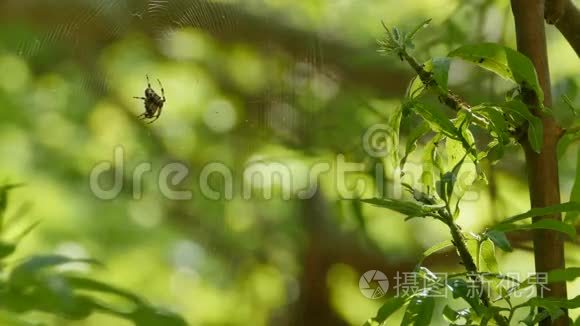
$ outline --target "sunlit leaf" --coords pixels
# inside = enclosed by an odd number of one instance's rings
[[[557,220],[549,219],[542,219],[542,220],[529,224],[522,224],[504,223],[500,224],[493,228],[495,230],[506,232],[514,231],[519,230],[523,230],[544,229],[557,231],[568,235],[572,239],[574,239],[576,235],[576,229],[571,225]]]
[[[380,324],[384,323],[389,317],[403,306],[406,302],[406,298],[402,296],[395,296],[397,297],[392,297],[387,300],[381,307],[378,311],[376,316],[369,321],[366,322],[365,325],[369,325],[373,322]]]
[[[460,139],[459,131],[457,129],[447,116],[436,106],[431,107],[427,107],[420,103],[413,103],[412,110],[419,115],[428,123],[432,130],[436,132],[441,133],[446,136],[453,139]]]
[[[543,92],[540,86],[534,66],[530,59],[524,55],[510,48],[494,43],[481,43],[462,46],[448,54],[449,57],[457,57],[473,63],[481,67],[491,71],[503,78],[513,81],[518,84],[527,87],[535,92],[540,103],[543,102]]]
[[[536,208],[531,209],[527,212],[520,214],[507,218],[500,223],[501,224],[511,223],[529,218],[534,217],[557,214],[564,212],[580,211],[580,202],[567,202],[546,207]]]
[[[445,240],[436,244],[424,251],[420,260],[419,264],[421,264],[423,260],[424,260],[431,255],[443,249],[448,247],[453,246],[451,240]]]
[[[480,243],[479,255],[480,259],[480,267],[481,271],[489,272],[494,273],[499,273],[499,269],[495,253],[495,248],[494,244],[490,239],[486,239]]]

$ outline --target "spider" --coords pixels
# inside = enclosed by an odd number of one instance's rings
[[[148,75],[146,75],[147,83],[147,87],[144,92],[145,97],[135,97],[133,98],[144,100],[145,112],[138,116],[138,118],[143,119],[154,119],[147,123],[151,123],[158,119],[161,114],[163,106],[166,101],[164,93],[164,89],[159,79],[157,79],[161,90],[161,97],[152,89],[149,79]]]

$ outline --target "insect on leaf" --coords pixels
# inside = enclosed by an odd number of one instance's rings
[[[535,92],[540,103],[543,103],[543,92],[539,84],[538,78],[533,64],[529,58],[517,51],[501,45],[493,43],[482,43],[462,46],[448,54],[449,57],[457,57],[473,63],[483,68],[491,71],[503,78],[513,81],[518,84],[527,87]]]

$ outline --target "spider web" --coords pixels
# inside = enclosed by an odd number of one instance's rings
[[[51,47],[66,45],[85,68],[85,72],[74,86],[84,91],[100,96],[108,94],[110,90],[110,76],[96,65],[96,61],[103,47],[126,36],[133,31],[139,31],[161,44],[176,30],[189,27],[201,30],[211,35],[220,35],[237,33],[238,19],[241,9],[236,5],[208,0],[152,0],[142,1],[120,0],[67,0],[50,5],[60,6],[60,15],[55,23],[46,26],[45,31],[32,38],[25,39],[18,45],[18,54],[28,59],[32,59]],[[319,46],[319,39],[301,40],[308,43],[310,50],[302,56],[293,58],[294,63],[284,68],[283,76],[268,76],[269,80],[267,88],[260,97],[254,100],[255,108],[261,113],[253,123],[290,135],[297,129],[308,130],[298,118],[296,99],[300,93],[303,99],[300,105],[310,111],[315,111],[307,108],[316,106],[316,99],[310,95],[304,96],[304,87],[316,87],[317,76],[332,76],[332,72],[326,70],[324,62],[324,54]],[[275,51],[276,46],[265,41],[263,48]]]

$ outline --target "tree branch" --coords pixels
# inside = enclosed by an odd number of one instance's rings
[[[575,5],[572,0],[546,0],[544,14],[546,21],[550,24],[554,24],[556,27],[569,43],[579,57],[580,57],[580,10]]]
[[[544,207],[560,203],[558,164],[556,150],[560,132],[560,128],[552,117],[543,115],[538,108],[540,104],[532,92],[523,90],[523,99],[533,113],[542,119],[544,133],[541,153],[536,153],[525,138],[521,140],[526,156],[527,170],[531,207]],[[531,59],[537,72],[539,81],[544,93],[544,105],[550,107],[552,103],[546,39],[543,15],[543,0],[511,0],[512,11],[514,16],[517,44],[517,49]],[[535,230],[534,235],[534,252],[536,273],[546,273],[552,270],[565,267],[564,248],[564,240],[562,235],[557,232],[548,230]],[[565,282],[548,284],[548,291],[542,291],[545,296],[561,299],[567,299],[567,291]],[[561,326],[568,325],[567,311],[562,317],[555,320],[546,319],[541,322],[540,326]],[[562,220],[560,213],[533,218],[534,222],[546,219]]]

